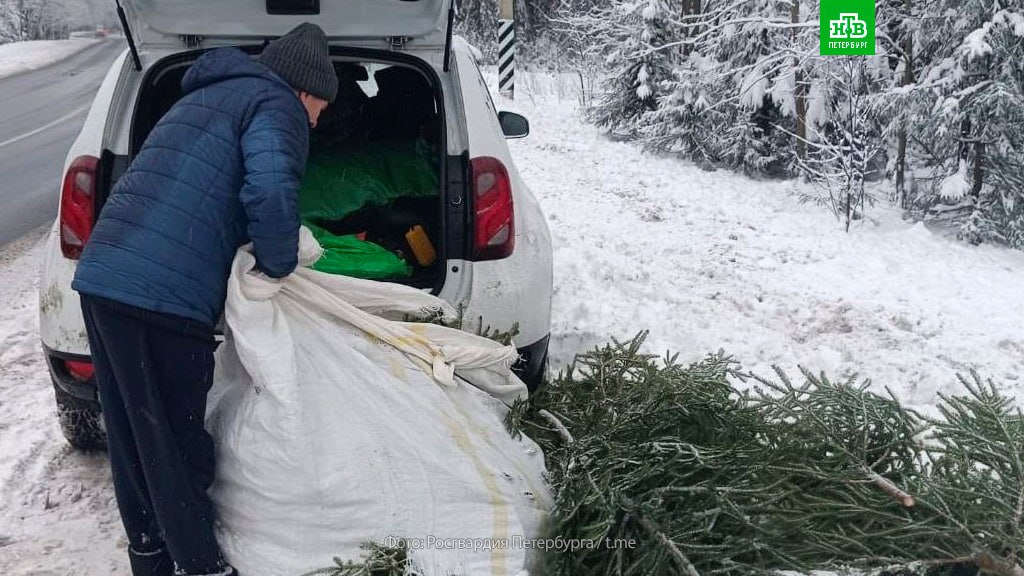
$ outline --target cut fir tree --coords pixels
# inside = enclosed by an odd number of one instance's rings
[[[851,378],[840,383],[805,371],[797,383],[778,370],[773,380],[745,373],[733,359],[721,353],[685,367],[673,355],[662,359],[641,352],[646,333],[629,341],[613,343],[577,357],[572,366],[527,401],[515,404],[506,423],[512,434],[528,434],[543,449],[555,498],[548,538],[597,544],[551,550],[543,555],[535,573],[550,576],[738,575],[827,570],[896,576],[919,576],[953,568],[958,576],[971,576],[979,570],[1000,576],[1024,576],[1020,558],[1024,544],[1024,416],[994,385],[975,376],[960,379],[966,395],[940,398],[938,418],[927,418],[903,407],[891,394],[879,395]],[[414,558],[404,552],[368,543],[369,556],[362,564],[338,560],[328,575],[418,574]]]
[[[578,357],[573,366],[510,416],[510,426],[533,437],[545,451],[556,502],[552,515],[553,532],[566,539],[636,539],[637,547],[585,549],[571,554],[548,554],[543,575],[739,574],[853,568],[867,570],[917,562],[923,567],[965,563],[1002,576],[1024,576],[1018,556],[1024,551],[1024,465],[1024,420],[1012,402],[979,378],[962,379],[966,396],[941,398],[939,419],[927,419],[902,407],[894,397],[878,395],[851,380],[840,383],[805,372],[799,384],[779,372],[774,381],[742,373],[733,360],[719,353],[688,367],[640,353],[645,334],[628,342],[616,343]],[[750,388],[742,392],[730,383],[745,379]]]

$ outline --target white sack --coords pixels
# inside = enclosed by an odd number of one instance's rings
[[[508,403],[527,392],[524,384],[509,371],[516,349],[456,330],[428,324],[412,324],[383,319],[432,310],[453,313],[446,302],[409,287],[324,274],[304,267],[280,282],[254,272],[255,257],[244,247],[234,259],[226,306],[227,338],[218,351],[218,369],[209,403],[208,426],[217,443],[218,473],[211,492],[219,512],[218,537],[228,560],[245,576],[293,576],[332,565],[332,558],[359,560],[365,540],[384,542],[387,537],[463,539],[448,544],[472,545],[473,540],[496,539],[495,550],[420,548],[412,556],[424,574],[517,575],[532,562],[534,551],[514,546],[515,538],[539,538],[551,499],[543,480],[543,455],[530,439],[513,440],[502,426]],[[307,264],[317,260],[320,248],[304,227],[299,260]],[[512,540],[513,546],[501,549],[500,543]]]

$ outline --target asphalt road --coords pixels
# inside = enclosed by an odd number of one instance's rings
[[[70,147],[81,127],[94,96],[111,64],[125,47],[124,40],[114,39],[99,42],[60,62],[42,69],[0,79],[0,200],[0,248],[56,217],[63,163]]]

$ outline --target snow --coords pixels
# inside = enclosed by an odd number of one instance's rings
[[[993,16],[990,21],[985,23],[979,28],[969,33],[965,38],[959,50],[961,54],[966,56],[971,60],[983,57],[991,53],[993,48],[988,42],[989,35],[993,26],[1006,25],[1015,36],[1024,36],[1024,13],[1007,10],[999,10]]]
[[[637,97],[644,101],[652,95],[652,91],[648,83],[649,77],[648,69],[646,63],[639,68],[637,77],[638,87],[636,90]]]
[[[453,36],[452,40],[454,48],[466,48],[471,52],[475,60],[479,62],[484,58],[483,52],[478,48],[466,40],[461,36]]]
[[[825,126],[828,121],[828,104],[829,96],[827,85],[820,79],[813,79],[808,93],[807,101],[806,124],[810,127],[808,140],[816,140],[817,129]]]
[[[41,68],[61,60],[96,42],[95,39],[76,39],[65,40],[29,41],[0,44],[0,78],[31,70]]]
[[[960,160],[957,171],[943,179],[939,193],[940,197],[946,200],[953,201],[958,201],[964,198],[970,189],[967,173],[967,164],[966,160]]]
[[[801,204],[794,183],[752,180],[726,171],[708,172],[676,159],[645,154],[632,144],[611,141],[579,120],[576,76],[562,79],[521,75],[517,79],[518,101],[508,101],[492,90],[500,108],[521,112],[531,120],[532,136],[510,143],[518,168],[545,208],[555,244],[555,282],[552,354],[556,367],[563,367],[578,351],[649,329],[648,351],[676,351],[687,362],[723,348],[751,370],[767,375],[774,364],[794,374],[798,365],[838,377],[858,373],[879,389],[886,386],[910,406],[928,411],[939,393],[961,392],[955,373],[973,368],[1021,399],[1024,356],[1024,306],[1020,306],[1020,286],[1024,285],[1024,253],[958,243],[919,225],[906,224],[892,207],[876,206],[847,234],[826,209]],[[41,249],[39,232],[0,252],[0,348],[0,575],[85,576],[127,573],[124,543],[104,455],[74,453],[61,439],[54,412],[53,396],[38,342],[35,289]]]
[[[762,106],[764,97],[768,91],[769,83],[769,79],[760,66],[755,66],[743,79],[741,83],[740,98],[740,105],[746,109],[755,110]]]
[[[1019,304],[1019,286],[1024,285],[1024,253],[996,247],[973,247],[903,221],[897,209],[876,205],[848,234],[826,209],[800,203],[798,192],[808,192],[791,182],[758,181],[724,171],[708,172],[673,158],[650,156],[629,143],[613,142],[579,121],[575,97],[565,95],[573,80],[519,79],[520,99],[514,102],[497,96],[499,108],[522,112],[531,120],[531,137],[511,143],[518,167],[546,210],[555,243],[554,360],[564,366],[581,349],[649,329],[648,350],[654,353],[678,352],[684,362],[723,348],[751,370],[767,375],[775,364],[794,374],[799,366],[837,376],[861,375],[879,389],[889,387],[910,406],[929,412],[938,392],[959,393],[956,373],[974,368],[1019,398],[1024,398],[1024,309]]]
[[[0,574],[15,576],[92,576],[127,573],[126,559],[121,551],[126,544],[110,485],[111,479],[105,455],[74,452],[63,440],[56,419],[53,395],[38,338],[36,287],[42,248],[42,230],[0,251],[0,300],[7,305],[0,310]]]
[[[656,19],[659,14],[660,8],[656,2],[652,0],[648,2],[642,11],[642,16],[645,21],[652,21]]]
[[[990,24],[986,23],[983,27],[975,30],[968,34],[965,39],[960,50],[965,55],[971,60],[975,60],[991,53],[993,48],[986,40],[989,32]]]
[[[1006,10],[1002,10],[993,17],[993,21],[997,23],[1005,22],[1007,25],[1012,26],[1013,35],[1024,37],[1024,12],[1013,12]]]

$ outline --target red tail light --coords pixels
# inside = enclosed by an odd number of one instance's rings
[[[478,157],[471,160],[474,197],[475,218],[474,243],[474,260],[491,260],[505,258],[513,253],[515,241],[514,216],[511,182],[507,170],[500,160],[492,157]]]
[[[94,374],[94,367],[91,362],[83,361],[74,361],[68,360],[63,363],[65,363],[65,367],[70,375],[77,380],[82,381],[86,381],[92,378]]]
[[[70,259],[78,259],[90,235],[94,221],[94,202],[97,185],[97,170],[100,159],[90,156],[80,156],[73,161],[64,178],[62,190],[60,210],[60,233],[61,249],[64,256]]]

